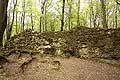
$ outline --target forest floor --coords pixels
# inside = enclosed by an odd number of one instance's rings
[[[30,30],[26,30],[26,31],[14,36],[6,43],[4,47],[0,49],[0,80],[120,80],[120,29],[92,29],[84,27],[76,27],[69,31],[63,32],[46,32],[42,33],[34,32]]]
[[[95,60],[86,60],[73,57],[67,58],[55,57],[48,55],[39,55],[41,54],[34,55],[34,56],[33,60],[28,54],[25,54],[18,59],[16,55],[10,55],[8,59],[9,61],[10,62],[3,65],[3,69],[4,70],[0,69],[1,77],[0,75],[0,80],[120,80],[120,68],[118,67],[113,66],[108,64],[96,62]],[[23,65],[20,64],[24,62],[26,62],[27,63]]]

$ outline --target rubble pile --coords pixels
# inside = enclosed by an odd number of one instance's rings
[[[59,36],[59,32],[56,32],[55,34],[52,32],[45,33],[41,33],[33,32],[33,31],[29,29],[30,30],[27,30],[19,34],[14,36],[5,44],[5,48],[2,49],[3,52],[5,56],[8,56],[12,54],[13,53],[28,53],[32,54],[36,53],[45,54],[57,55],[61,55],[62,54],[61,50],[62,52],[66,46],[66,40],[60,37]],[[55,39],[54,37],[55,35]]]
[[[77,50],[79,50],[79,53],[81,57],[91,58],[95,57],[93,58],[110,58],[119,59],[120,57],[120,31],[119,27],[118,29],[97,29],[93,28],[79,27],[75,27],[75,28],[71,30],[71,34],[73,35],[72,37],[75,45],[76,45]]]
[[[40,53],[41,54],[47,54],[63,56],[74,56],[84,58],[110,58],[119,59],[120,57],[120,29],[102,29],[90,28],[79,26],[81,27],[76,27],[69,31],[63,32],[46,32],[42,33],[34,32],[31,30],[27,30],[19,34],[14,36],[6,43],[5,48],[2,49],[4,54],[5,55],[9,55],[12,53],[24,53],[26,52],[32,54]]]

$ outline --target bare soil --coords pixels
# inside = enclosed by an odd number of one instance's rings
[[[36,56],[35,54],[33,60],[28,54],[24,54],[26,55],[22,56],[19,58],[15,55],[13,55],[9,56],[9,62],[3,65],[3,72],[0,77],[0,80],[120,80],[120,69],[119,67],[115,67],[111,65],[106,64],[97,62],[92,60],[85,60],[73,57],[67,58],[58,57],[54,57],[49,55],[42,55],[42,56],[38,54]]]

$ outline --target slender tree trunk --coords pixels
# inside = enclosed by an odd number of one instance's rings
[[[51,26],[51,31],[55,31],[54,25],[55,19],[52,21],[51,20],[50,28]]]
[[[34,30],[33,18],[32,13],[31,14],[31,18],[32,30]]]
[[[18,27],[18,32],[22,31],[21,30],[21,16],[19,16],[18,19],[18,24],[19,22]],[[20,13],[20,11],[18,15],[22,15]]]
[[[101,1],[101,5],[102,15],[102,20],[103,28],[108,28],[106,17],[106,7],[105,2],[107,1],[103,0],[99,0]]]
[[[61,31],[65,30],[64,29],[64,12],[65,4],[65,0],[63,0],[63,2],[62,13],[61,26]]]
[[[17,18],[18,12],[16,10],[16,34],[18,34],[18,25],[17,22],[18,24],[17,20],[18,16]]]
[[[117,28],[117,22],[118,24],[117,19],[117,14],[118,8],[118,4],[116,2],[115,9],[115,28]]]
[[[25,25],[25,0],[24,1],[22,5],[23,10],[22,17],[23,21],[22,19],[22,31],[24,31],[25,27],[24,29]]]
[[[42,32],[42,27],[41,23],[42,25],[41,21],[42,17],[41,16],[39,21],[40,23],[39,28],[40,26],[40,32]]]
[[[6,28],[7,24],[7,12],[8,0],[0,0],[0,46],[4,45],[3,44],[3,38],[4,32]]]
[[[70,0],[69,5],[69,18],[68,16],[69,20],[69,24],[68,25],[70,31],[71,28],[71,16],[72,16],[71,12],[72,8],[72,4],[73,0]]]
[[[22,29],[23,26],[22,27],[23,18],[23,13],[20,13],[21,16],[20,21],[20,32],[24,31],[23,30],[23,27]]]
[[[46,7],[48,6],[45,6],[45,10],[44,17],[44,23],[45,31],[47,31],[47,20],[46,16],[47,12]]]
[[[92,12],[91,7],[92,5],[90,3],[90,29],[92,26]]]
[[[6,34],[6,38],[8,33],[9,35],[9,29],[11,25],[11,15],[10,15],[12,7],[12,1],[8,4],[10,5],[9,8],[8,13],[7,11],[8,14],[7,21]],[[7,41],[7,40],[6,39],[6,41]],[[6,43],[6,42],[5,41],[5,43]]]
[[[39,22],[40,20],[40,26],[39,24],[40,30],[41,33],[43,30],[43,33],[45,28],[44,19],[45,21],[44,17],[44,14],[45,10],[44,12],[45,8],[45,5],[47,0],[42,0],[41,4],[42,4],[41,8],[41,12],[42,16],[41,14],[40,18]],[[39,0],[39,4],[40,2],[40,0]]]
[[[14,7],[13,12],[11,25],[7,27],[9,28],[8,29],[7,34],[8,32],[7,37],[7,42],[9,40],[11,36],[12,28],[14,23],[15,15],[15,10],[17,5],[17,1],[18,0],[14,1]]]
[[[100,23],[99,20],[100,13],[99,12],[99,3],[95,4],[97,5],[96,8],[96,13],[94,18],[95,20],[94,24],[95,22],[94,26],[97,28],[99,28]]]
[[[80,0],[78,0],[78,8],[77,19],[77,25],[80,25]]]
[[[93,24],[94,29],[96,26],[96,21],[94,12],[93,5],[93,1],[91,0],[91,23],[92,21],[91,26],[92,28],[92,22]]]

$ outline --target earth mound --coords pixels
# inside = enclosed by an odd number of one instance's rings
[[[4,49],[3,50],[4,55],[10,55],[10,54],[15,52],[16,53],[20,53],[24,52],[32,54],[33,53],[47,54],[63,56],[74,56],[82,58],[100,58],[115,59],[119,59],[120,57],[120,29],[104,29],[88,28],[80,26],[81,27],[76,27],[69,31],[63,32],[48,32],[42,33],[34,32],[31,30],[26,30],[26,31],[21,33],[17,35],[12,37],[6,44]]]
[[[0,51],[0,80],[89,80],[119,80],[120,78],[120,29],[93,29],[80,26],[81,27],[76,27],[69,31],[61,32],[47,32],[41,33],[35,32],[29,29],[19,34],[12,37],[11,38]],[[96,62],[96,60],[99,61],[112,64],[117,66],[119,67],[114,67],[114,66],[102,63]],[[82,60],[84,59],[82,58],[86,59],[88,60]]]

